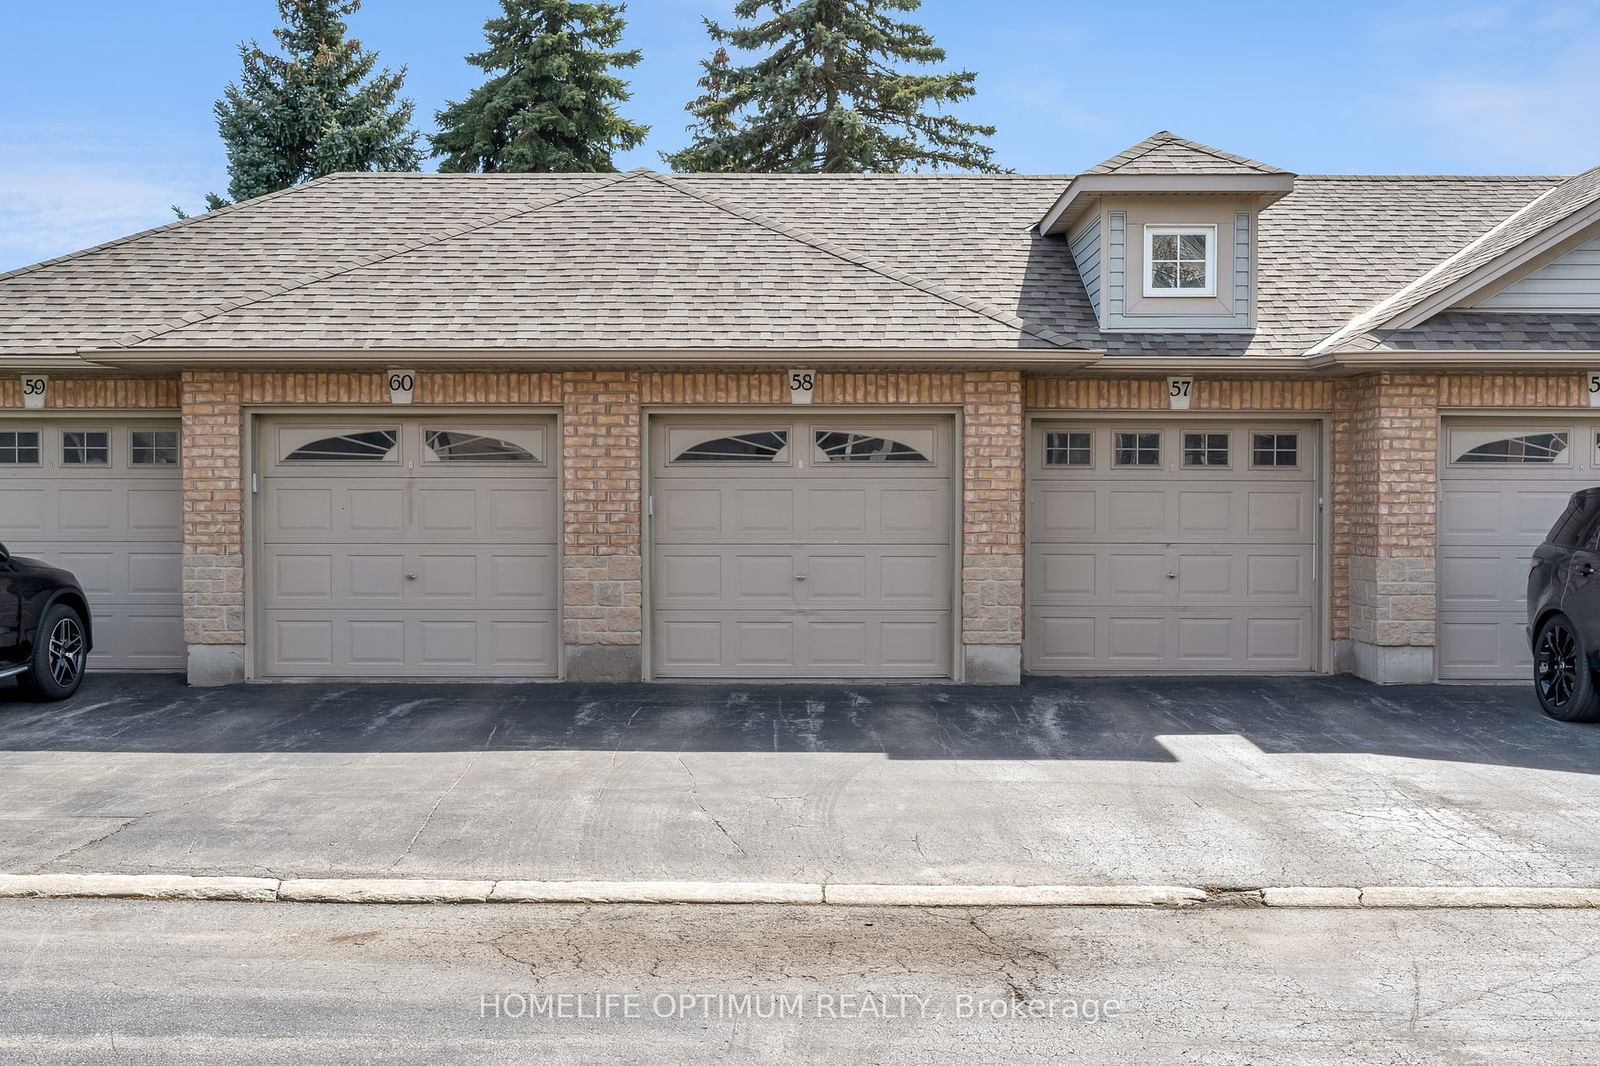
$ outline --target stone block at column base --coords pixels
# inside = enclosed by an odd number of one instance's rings
[[[187,681],[192,686],[208,687],[242,683],[245,679],[245,650],[242,645],[222,644],[188,644],[187,649]]]
[[[965,683],[985,685],[1015,685],[1021,682],[1022,648],[1020,644],[963,644]]]
[[[642,650],[638,644],[567,644],[565,648],[566,663],[565,680],[572,682],[639,682],[642,676]]]
[[[1349,640],[1337,642],[1335,649],[1335,667],[1339,672],[1350,673],[1367,680],[1382,684],[1432,683],[1435,679],[1435,648],[1426,646],[1379,645],[1361,641]]]

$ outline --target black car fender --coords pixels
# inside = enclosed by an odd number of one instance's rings
[[[56,588],[40,591],[44,595],[38,595],[24,602],[22,610],[22,631],[25,637],[25,643],[31,647],[37,638],[38,625],[52,606],[64,602],[75,609],[83,620],[87,650],[93,650],[93,630],[92,619],[86,598],[79,588]]]

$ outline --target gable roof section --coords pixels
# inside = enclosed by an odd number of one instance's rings
[[[538,183],[480,177],[451,185],[450,196],[439,196],[440,188],[405,176],[340,174],[0,275],[0,354],[66,354],[113,345],[134,332],[177,321],[199,309],[255,299],[419,242],[482,224],[549,199],[594,186],[616,175],[553,175]]]
[[[1168,174],[1177,173],[1200,174],[1285,174],[1290,173],[1269,165],[1179,137],[1169,131],[1162,130],[1090,169],[1085,174]]]
[[[210,308],[123,339],[136,352],[179,349],[298,350],[544,348],[820,348],[1010,349],[1070,347],[1066,339],[1003,308],[918,277],[661,175],[634,171],[460,231],[441,234],[256,297]]]
[[[1312,346],[1309,355],[1370,348],[1377,342],[1361,342],[1364,334],[1408,329],[1422,324],[1444,308],[1499,280],[1547,247],[1600,218],[1600,166],[1554,185],[1529,203],[1509,215],[1452,254]]]

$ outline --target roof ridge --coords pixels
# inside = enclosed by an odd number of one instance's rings
[[[251,207],[323,184],[344,178],[360,172],[337,172],[318,177],[311,180],[218,208],[133,233],[0,273],[0,282],[47,267],[74,260],[80,257],[155,235],[206,222],[246,207]]]
[[[645,172],[641,169],[609,175],[583,188],[543,198],[509,212],[504,212],[475,223],[453,227],[439,234],[406,242],[399,246],[363,257],[356,261],[288,283],[274,286],[264,293],[211,305],[185,315],[181,321],[167,321],[129,333],[105,345],[80,351],[102,351],[111,346],[132,347],[238,309],[271,300],[290,292],[323,282],[346,273],[447,241],[629,180]]]
[[[643,176],[678,192],[786,237],[983,317],[1034,336],[1058,347],[1077,350],[1069,338],[1049,328],[1035,325],[1010,312],[968,297],[905,271],[895,269],[857,251],[811,235],[771,219],[717,196],[687,187],[670,175],[646,171]]]

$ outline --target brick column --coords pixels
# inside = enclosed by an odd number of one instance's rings
[[[640,375],[632,371],[572,371],[563,375],[564,552],[563,627],[567,679],[582,681],[623,681],[640,679],[642,666],[641,455]]]
[[[1021,674],[1023,581],[1023,459],[1024,431],[1022,379],[1017,371],[986,371],[965,373],[963,387],[963,424],[964,500],[962,582],[962,638],[966,680],[975,683],[1018,683]]]
[[[181,378],[182,450],[183,612],[190,684],[211,685],[243,681],[245,641],[241,390],[239,376],[233,372],[185,371]]]
[[[1338,667],[1374,681],[1400,683],[1434,679],[1436,588],[1437,468],[1439,379],[1432,375],[1382,373],[1362,378],[1341,389],[1335,422],[1334,486],[1336,561],[1342,547],[1348,549],[1348,612],[1344,640],[1335,631]],[[1334,580],[1343,576],[1336,562]]]

